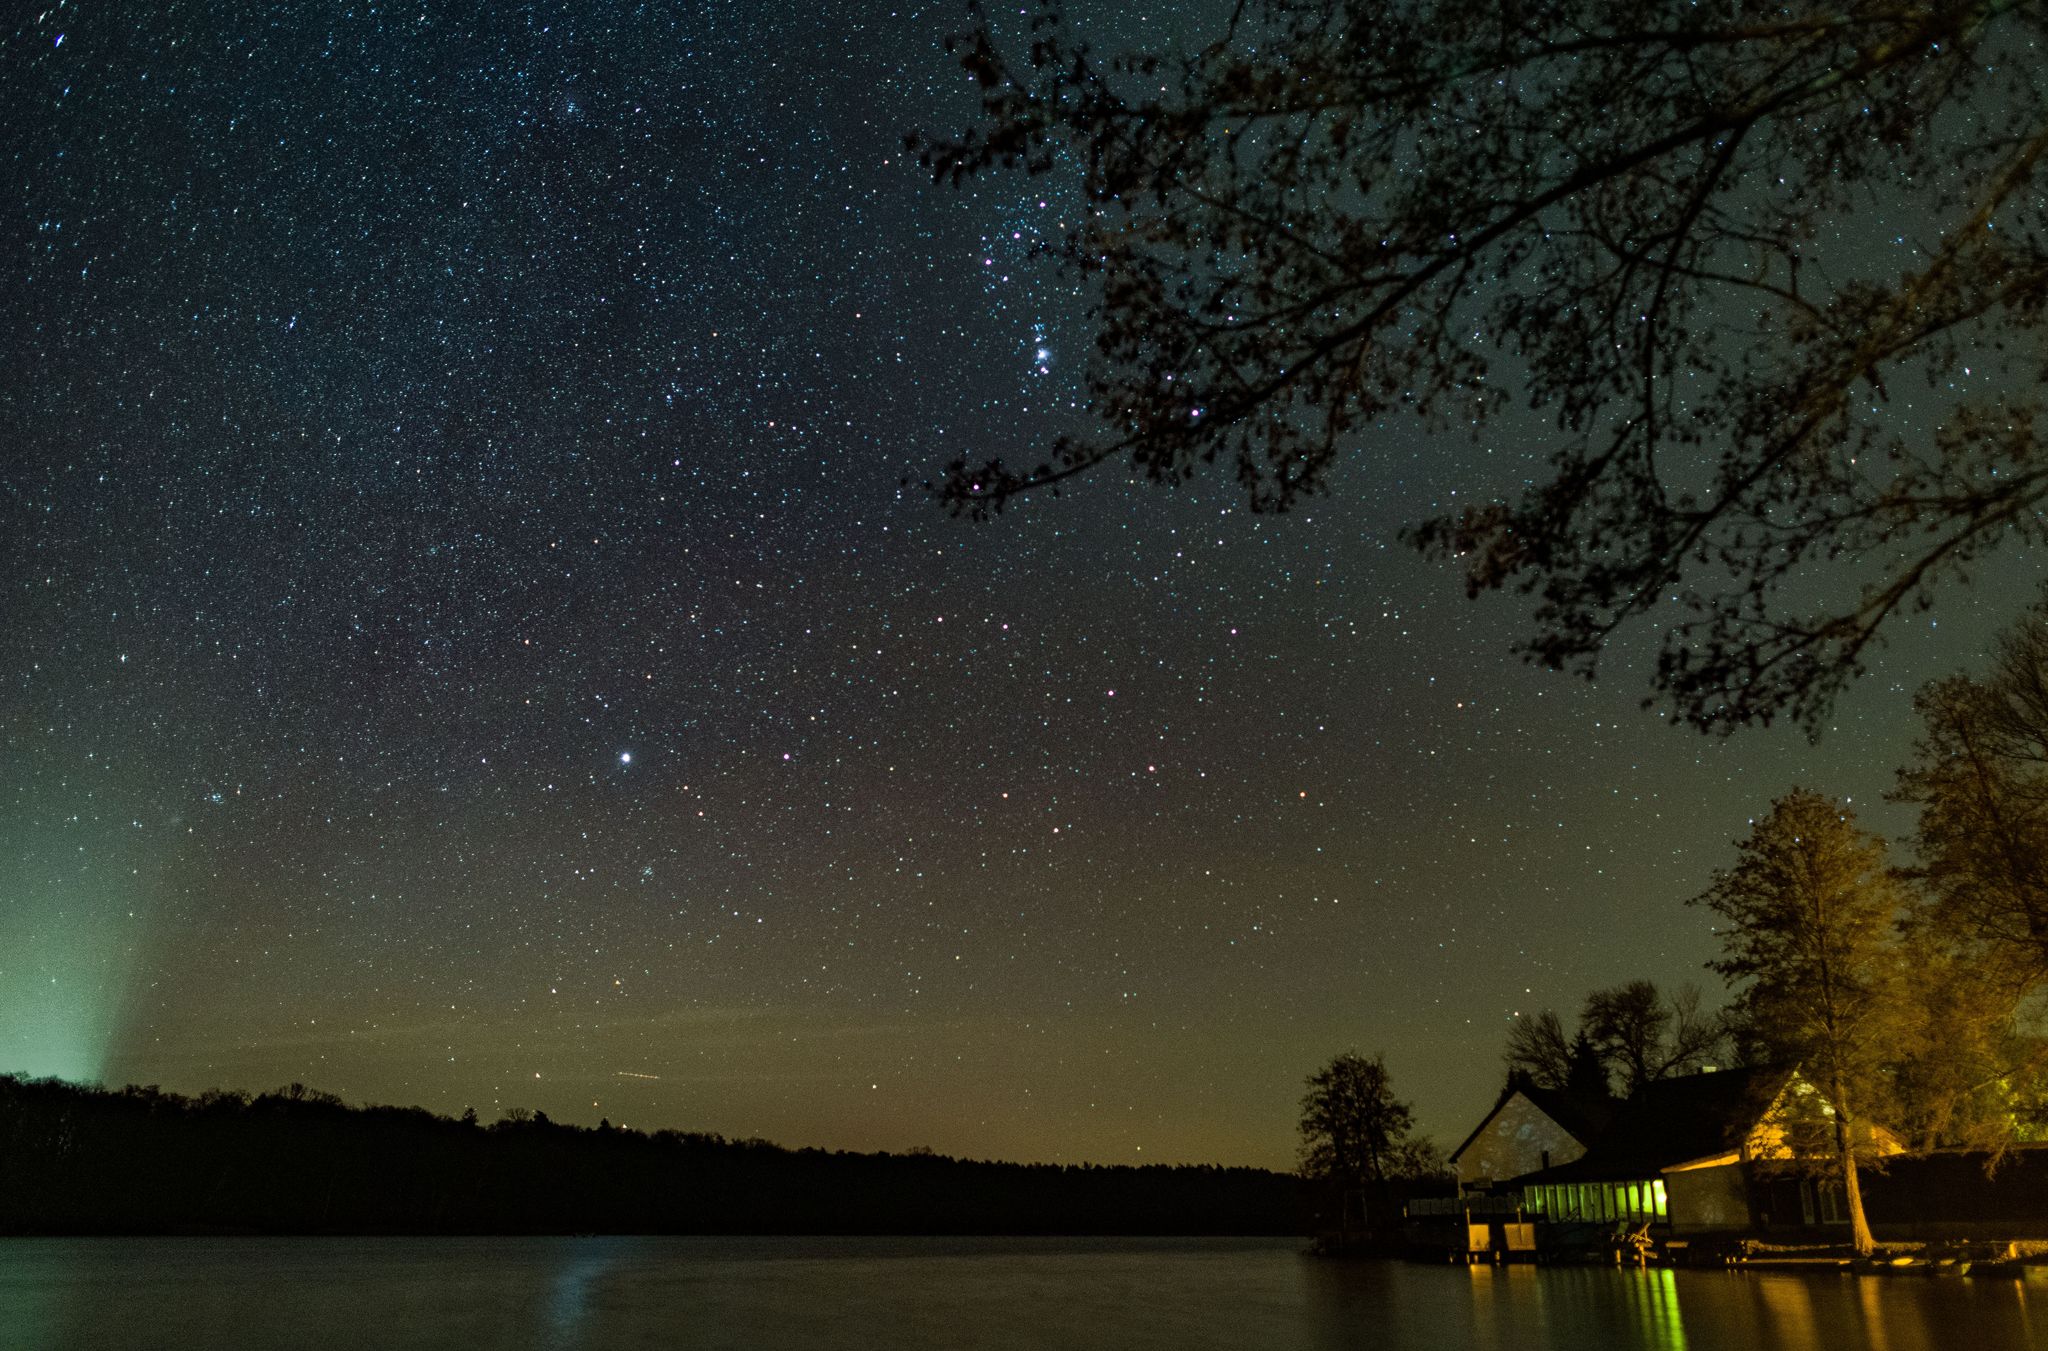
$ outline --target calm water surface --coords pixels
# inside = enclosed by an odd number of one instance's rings
[[[1307,1259],[1292,1240],[498,1239],[220,1239],[0,1240],[0,1348],[105,1349],[350,1348],[848,1348],[1227,1348],[1410,1351],[1434,1349],[1729,1348],[2048,1348],[2048,1282],[1554,1268],[1475,1269]]]

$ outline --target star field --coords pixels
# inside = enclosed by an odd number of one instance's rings
[[[1878,799],[1911,739],[1910,689],[1978,651],[2033,575],[1941,610],[1942,630],[1903,634],[1816,748],[1789,730],[1705,742],[1637,709],[1640,649],[1624,645],[1597,687],[1526,669],[1506,654],[1523,613],[1412,557],[1396,532],[1447,496],[1534,473],[1513,439],[1473,446],[1396,427],[1312,511],[1254,519],[1223,482],[1166,493],[1106,478],[981,527],[946,519],[915,485],[955,456],[1037,448],[1077,420],[1084,298],[1033,252],[1075,202],[1057,174],[934,189],[901,148],[905,129],[954,123],[970,104],[941,47],[953,8],[646,6],[171,4],[145,17],[56,2],[0,35],[6,245],[0,313],[0,676],[0,1070],[198,1089],[302,1081],[352,1098],[760,1135],[789,1143],[1063,1160],[1288,1163],[1301,1078],[1337,1049],[1381,1050],[1430,1131],[1452,1144],[1493,1095],[1507,1018],[1636,976],[1706,982],[1707,922],[1684,907],[1749,818],[1794,782],[1853,798],[1894,834],[1903,824]]]

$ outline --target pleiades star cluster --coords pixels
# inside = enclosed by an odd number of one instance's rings
[[[1710,917],[1682,905],[1771,798],[1796,782],[1849,798],[1892,834],[1910,824],[1879,799],[1912,740],[1911,688],[1970,660],[2032,584],[1966,593],[1901,635],[1817,746],[1790,729],[1705,741],[1641,710],[1643,646],[1623,643],[1596,687],[1521,667],[1507,650],[1527,619],[1514,600],[1467,603],[1457,577],[1407,552],[1397,530],[1451,497],[1537,474],[1536,437],[1387,434],[1345,463],[1331,496],[1285,518],[1247,515],[1227,480],[1163,492],[1108,475],[980,526],[948,519],[918,486],[958,455],[1028,457],[1083,419],[1084,296],[1035,252],[1079,207],[1071,173],[935,188],[902,147],[905,131],[963,126],[973,91],[940,46],[962,10],[858,4],[51,4],[0,30],[0,581],[0,1071],[197,1090],[303,1082],[352,1099],[763,1136],[786,1143],[1031,1159],[1289,1164],[1302,1077],[1339,1049],[1381,1050],[1425,1127],[1452,1144],[1496,1090],[1509,1019],[1634,976],[1709,984]],[[1104,44],[1186,41],[1213,15],[1113,8]]]

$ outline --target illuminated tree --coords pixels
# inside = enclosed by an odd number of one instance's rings
[[[1822,1140],[1844,1185],[1855,1249],[1868,1254],[1874,1245],[1862,1205],[1857,1162],[1873,1150],[1873,1134],[1863,1115],[1885,1094],[1886,1060],[1898,1036],[1900,1007],[1893,930],[1904,900],[1887,865],[1883,841],[1859,829],[1846,808],[1821,795],[1796,789],[1779,800],[1739,846],[1736,864],[1715,873],[1711,887],[1695,899],[1729,922],[1720,935],[1724,956],[1709,965],[1739,989],[1740,1006],[1750,1028],[1782,1063],[1793,1065],[1825,1095],[1802,1125],[1825,1124]]]
[[[1959,938],[1983,944],[1989,956],[2014,964],[2028,983],[2048,982],[2048,599],[2038,602],[2002,640],[1986,677],[1959,676],[1923,687],[1915,701],[1926,729],[1910,764],[1901,771],[1896,796],[1921,808],[1916,839],[1920,878],[1932,897],[1938,927]]]
[[[1976,944],[1961,943],[1924,909],[1910,923],[1898,970],[1903,1002],[1890,1053],[1892,1125],[1918,1149],[1961,1148],[1986,1151],[1994,1168],[2014,1142],[2039,1138],[2048,1120],[2048,1042],[2025,1025],[2021,1017],[2024,989],[2011,980],[2012,968]]]
[[[1922,1141],[1999,1150],[2042,1125],[2046,1044],[2022,1024],[2021,1010],[2048,985],[2048,596],[2044,596],[2003,636],[1985,673],[1937,681],[1921,689],[1915,701],[1925,727],[1911,762],[1901,770],[1894,798],[1919,806],[1914,878],[1926,898],[1913,920],[1919,958],[1907,972],[1916,1018],[1898,1076],[1909,1125]]]
[[[1394,420],[1479,430],[1513,406],[1537,410],[1549,470],[1497,498],[1501,485],[1444,483],[1465,495],[1412,533],[1418,546],[1461,562],[1472,592],[1511,587],[1537,598],[1528,658],[1592,675],[1607,637],[1629,621],[1656,615],[1658,697],[1696,727],[1721,730],[1787,713],[1814,725],[1888,623],[2003,543],[2042,539],[2048,493],[2037,326],[2048,298],[2048,85],[2035,78],[2048,8],[2015,0],[1660,0],[1477,4],[1462,0],[1268,0],[1237,5],[1215,43],[1190,55],[1098,59],[1043,0],[1014,44],[988,21],[950,44],[981,89],[981,119],[962,135],[911,141],[941,181],[1007,168],[1076,177],[1084,200],[1054,251],[1093,287],[1098,348],[1084,379],[1099,432],[1058,438],[1038,460],[956,461],[935,490],[956,511],[977,516],[1106,464],[1171,484],[1224,460],[1255,509],[1283,509],[1330,486],[1340,458],[1413,442]]]

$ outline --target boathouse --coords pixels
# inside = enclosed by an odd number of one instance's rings
[[[1807,1152],[1797,1140],[1802,1124],[1828,1120],[1834,1110],[1795,1070],[1749,1069],[1695,1074],[1652,1083],[1618,1108],[1609,1124],[1579,1159],[1515,1177],[1508,1186],[1520,1192],[1524,1210],[1546,1221],[1648,1224],[1674,1237],[1740,1233],[1775,1227],[1808,1227],[1846,1221],[1839,1182],[1800,1176],[1785,1166]],[[1903,1146],[1882,1128],[1867,1127],[1876,1154],[1897,1154]]]

